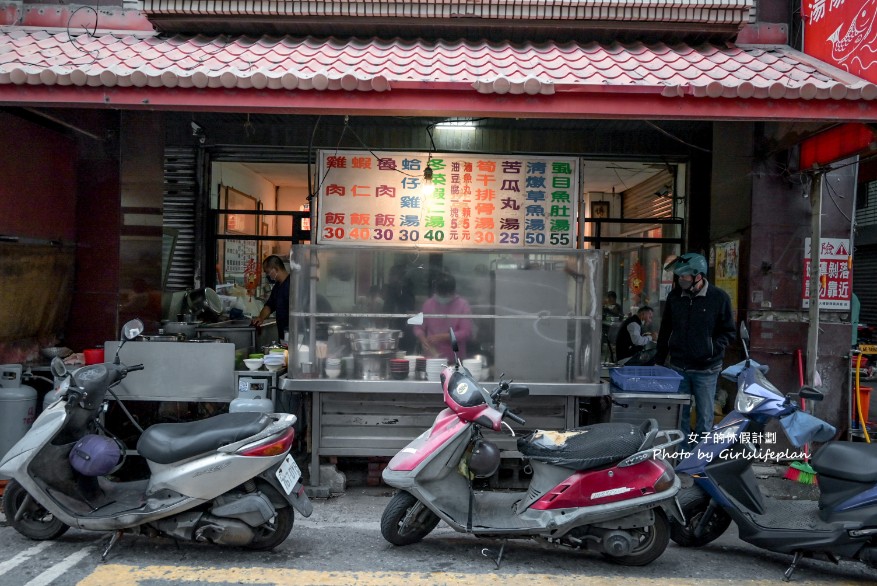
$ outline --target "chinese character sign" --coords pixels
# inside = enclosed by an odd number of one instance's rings
[[[819,308],[846,310],[850,308],[852,289],[851,284],[852,280],[851,259],[849,239],[824,238],[820,240],[819,287]],[[805,241],[804,267],[803,308],[809,308],[809,300],[811,248],[811,241],[808,237]]]
[[[319,220],[317,242],[321,244],[341,243],[380,246],[431,246],[453,248],[497,247],[574,248],[578,196],[578,164],[576,158],[475,155],[440,153],[411,153],[355,151],[320,151]],[[431,183],[425,181],[424,174],[427,164],[432,171]]]
[[[877,3],[873,0],[803,0],[802,9],[805,26],[804,51],[828,63],[873,82],[877,80],[877,9]]]

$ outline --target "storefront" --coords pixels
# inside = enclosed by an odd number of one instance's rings
[[[464,37],[464,23],[442,14],[441,30],[414,40],[384,40],[393,18],[368,21],[373,38],[270,37],[219,12],[209,24],[158,2],[148,8],[167,33],[97,31],[74,42],[69,35],[24,27],[1,32],[0,99],[22,123],[2,127],[7,144],[25,141],[33,126],[51,126],[42,148],[73,127],[77,169],[78,242],[97,239],[84,228],[97,216],[109,220],[97,244],[109,251],[110,277],[92,292],[90,278],[107,276],[79,247],[79,280],[65,333],[88,346],[117,337],[121,291],[128,297],[139,277],[164,294],[187,287],[238,284],[246,299],[264,292],[257,258],[274,251],[287,256],[294,242],[303,241],[305,205],[316,232],[299,265],[314,268],[310,258],[337,255],[324,229],[344,228],[345,259],[320,262],[308,304],[320,295],[338,300],[329,312],[294,304],[295,318],[326,319],[328,325],[367,326],[347,320],[399,320],[404,312],[363,312],[354,307],[374,287],[384,287],[395,264],[464,272],[457,284],[487,309],[472,313],[484,337],[476,340],[489,369],[558,391],[565,421],[581,420],[570,398],[599,394],[599,310],[605,290],[617,290],[625,311],[645,303],[659,307],[667,280],[660,270],[666,257],[684,248],[710,252],[715,244],[740,242],[738,266],[752,282],[728,275],[742,312],[771,308],[772,288],[758,289],[770,271],[750,246],[754,221],[764,233],[790,236],[807,218],[795,188],[772,164],[804,135],[836,121],[871,121],[877,111],[877,86],[834,70],[766,36],[747,38],[772,45],[729,44],[749,17],[750,3],[715,2],[674,28],[672,15],[636,14],[651,27],[623,33],[631,43],[621,44],[606,22],[624,17],[575,15],[556,28],[560,15],[525,33],[537,16],[504,14],[478,29],[489,41],[437,40]],[[570,184],[567,229],[534,233],[530,249],[525,228],[457,249],[422,230],[415,244],[401,242],[401,226],[378,225],[376,215],[363,224],[329,224],[321,209],[327,167],[318,166],[336,151],[347,151],[388,152],[415,154],[429,162],[432,153],[512,159],[558,157],[572,161],[579,174]],[[537,284],[544,278],[558,293],[555,306],[518,308],[528,320],[557,326],[558,348],[547,346],[540,377],[517,372],[521,346],[502,353],[497,344],[521,339],[501,332],[510,317],[499,312],[504,291]],[[287,191],[258,174],[235,177],[227,164],[304,166],[307,185]],[[325,381],[301,378],[301,362],[316,366],[317,322],[307,325],[308,360],[292,363],[296,388],[319,393]],[[12,236],[51,239],[29,212],[17,210],[6,196],[7,215],[25,218],[4,228]],[[588,290],[574,289],[566,264],[595,256]],[[605,172],[621,176],[622,188],[588,186],[593,161]],[[370,238],[392,228],[392,251],[348,239],[366,229]],[[646,180],[624,184],[626,166],[650,167]],[[20,185],[46,208],[51,202],[26,175]],[[429,277],[418,277],[415,309],[431,294]],[[475,121],[478,127],[435,132],[438,122]],[[298,35],[324,30],[290,20],[282,31]],[[351,287],[333,271],[355,258]],[[777,248],[768,255],[800,269],[799,260]],[[519,286],[496,286],[504,270],[510,278],[526,277]],[[771,196],[793,211],[771,216]],[[407,391],[429,381],[385,381]],[[800,289],[799,274],[788,272],[783,285]],[[90,198],[94,176],[109,183]],[[221,36],[222,25],[252,36]],[[173,35],[200,29],[216,36]],[[788,230],[772,231],[771,222],[788,224]],[[175,246],[163,257],[166,234]],[[156,324],[170,311],[165,307],[152,318]],[[107,323],[95,330],[86,315]],[[571,10],[560,3],[544,3],[553,10]],[[577,26],[590,18],[596,23],[586,31]],[[335,445],[339,453],[357,440]],[[413,31],[429,31],[423,19]],[[566,365],[572,351],[573,377]]]

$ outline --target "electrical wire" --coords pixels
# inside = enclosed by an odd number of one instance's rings
[[[644,123],[656,130],[662,134],[674,140],[691,148],[707,153],[712,153],[711,149],[708,149],[689,143],[684,140],[661,128],[655,124],[647,120],[643,120]]]
[[[827,177],[824,183],[826,185],[829,198],[834,205],[838,211],[848,222],[852,223],[853,219],[846,215],[840,207],[834,197],[844,199],[844,197],[836,192],[830,181]]]

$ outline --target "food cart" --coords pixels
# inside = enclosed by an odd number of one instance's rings
[[[600,254],[596,251],[575,250],[531,253],[489,249],[477,251],[414,251],[398,248],[371,249],[362,247],[305,245],[294,247],[291,295],[290,370],[279,382],[284,392],[310,393],[310,446],[313,471],[324,456],[391,456],[427,428],[443,406],[441,385],[425,368],[418,369],[417,358],[436,358],[424,349],[406,318],[423,306],[436,275],[450,271],[457,276],[457,294],[466,299],[472,312],[462,316],[427,314],[425,320],[459,317],[472,322],[463,359],[476,361],[485,387],[490,388],[502,377],[530,386],[530,396],[510,403],[527,421],[527,428],[564,429],[588,422],[580,417],[580,408],[591,398],[608,395],[608,384],[600,379]],[[373,300],[370,307],[366,291],[378,292],[388,297],[399,284],[388,280],[395,271],[401,274],[413,305],[408,311],[386,312],[380,309],[391,306],[388,299]],[[501,446],[514,450],[510,442],[499,437]],[[390,364],[410,364],[400,372]],[[326,367],[340,362],[340,372]],[[316,311],[318,297],[323,308],[330,311]]]
[[[281,390],[310,397],[309,422],[312,482],[316,482],[321,458],[329,456],[391,456],[428,427],[443,405],[437,369],[452,356],[421,328],[407,324],[408,317],[423,310],[425,328],[461,328],[461,358],[478,371],[487,389],[503,378],[530,386],[530,396],[510,403],[531,428],[565,429],[590,421],[579,413],[592,398],[609,395],[608,383],[600,380],[602,270],[600,251],[581,249],[582,219],[577,214],[581,190],[578,159],[569,157],[356,151],[320,151],[314,243],[294,246],[291,254],[290,371],[280,379]],[[496,438],[509,455],[515,455],[513,439]]]

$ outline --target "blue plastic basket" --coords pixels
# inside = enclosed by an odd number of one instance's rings
[[[660,366],[626,366],[611,370],[610,375],[612,383],[623,391],[634,392],[672,393],[678,392],[682,376],[668,368]]]

